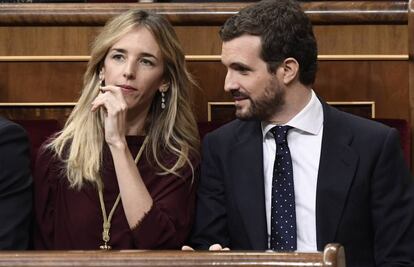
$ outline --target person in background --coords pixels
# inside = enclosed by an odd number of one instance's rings
[[[404,160],[397,130],[373,121],[342,112],[330,106],[317,96],[312,88],[317,70],[317,46],[310,21],[297,2],[290,0],[267,0],[248,6],[227,20],[219,32],[223,42],[221,60],[227,69],[224,90],[233,96],[237,119],[206,135],[203,140],[201,175],[198,193],[196,218],[190,245],[197,249],[218,249],[294,251],[321,251],[327,243],[341,243],[345,249],[347,266],[414,266],[414,181]]]
[[[191,228],[195,202],[195,182],[199,158],[199,141],[196,122],[189,104],[189,92],[193,85],[193,80],[187,71],[183,52],[171,24],[161,16],[147,11],[131,10],[116,17],[109,21],[95,40],[84,79],[84,87],[81,95],[63,130],[45,144],[38,156],[34,178],[34,190],[36,225],[34,241],[36,249],[168,249],[179,248],[186,239]]]
[[[32,207],[32,180],[30,168],[29,145],[29,141],[26,133],[22,127],[17,124],[0,117],[0,250],[23,250],[29,248]]]

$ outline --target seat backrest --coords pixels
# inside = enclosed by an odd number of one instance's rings
[[[400,135],[400,139],[401,145],[404,155],[404,157],[409,167],[411,164],[411,129],[409,124],[407,120],[401,119],[386,119],[378,118],[380,119],[375,119],[373,120],[377,121],[394,128],[398,130]]]
[[[62,129],[57,120],[46,120],[13,120],[22,126],[27,131],[31,145],[31,167],[33,168],[38,150],[43,143],[45,141],[55,133]],[[401,144],[406,162],[410,167],[411,157],[411,130],[407,121],[402,119],[374,119],[377,121],[397,129],[399,131],[400,135]],[[224,122],[199,122],[198,126],[201,139],[209,132],[214,130],[224,124]]]
[[[26,131],[28,135],[30,143],[30,147],[31,167],[34,171],[34,165],[36,160],[37,152],[41,145],[50,137],[61,129],[60,123],[56,120],[50,120],[44,119],[46,120],[13,120],[22,126]]]

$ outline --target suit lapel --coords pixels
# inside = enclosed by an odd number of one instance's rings
[[[323,102],[324,116],[324,126],[319,170],[318,175],[316,205],[317,244],[321,251],[326,243],[334,241],[343,210],[347,197],[356,169],[358,161],[358,156],[350,146],[353,137],[351,132],[345,127],[341,125],[341,113],[324,103]]]
[[[230,168],[234,191],[239,213],[240,213],[248,236],[251,243],[251,249],[260,250],[265,250],[267,247],[267,234],[265,208],[264,188],[263,157],[262,132],[259,122],[243,122],[237,130],[237,139],[236,144],[232,149],[232,158]]]

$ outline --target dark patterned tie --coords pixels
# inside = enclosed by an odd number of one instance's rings
[[[272,186],[271,213],[271,232],[270,249],[280,251],[293,251],[297,249],[296,230],[295,200],[293,174],[292,162],[289,148],[287,142],[287,132],[293,127],[287,126],[275,126],[270,130],[274,136],[276,143],[276,155],[275,159]]]

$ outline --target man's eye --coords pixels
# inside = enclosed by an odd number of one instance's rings
[[[247,75],[249,70],[245,68],[241,68],[237,70],[240,74],[245,75]]]
[[[249,70],[248,68],[241,66],[239,66],[235,68],[235,70],[242,74],[247,74]]]

